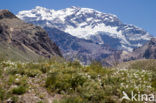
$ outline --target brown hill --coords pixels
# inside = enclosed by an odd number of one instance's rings
[[[7,10],[0,10],[0,54],[4,56],[5,55],[10,57],[11,54],[11,56],[16,55],[17,58],[32,59],[40,57],[47,57],[49,58],[53,56],[62,56],[59,49],[54,42],[52,42],[48,36],[48,35],[41,27],[35,26],[31,24],[26,23],[18,18],[13,14]]]

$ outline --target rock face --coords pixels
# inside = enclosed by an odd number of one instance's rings
[[[108,66],[109,65],[113,65],[109,62],[103,60],[106,58],[109,58],[111,55],[111,57],[115,57],[115,56],[120,54],[120,51],[117,51],[110,48],[109,46],[102,44],[101,45],[97,44],[90,40],[81,39],[59,30],[60,29],[46,27],[44,28],[48,33],[50,38],[59,46],[62,51],[64,57],[68,60],[72,60],[77,59],[81,61],[81,63],[85,64],[89,64],[93,61],[99,61],[103,63],[103,64]],[[109,60],[110,61],[114,59]]]
[[[141,59],[156,59],[156,38],[152,38],[150,41],[143,46],[134,50],[133,52],[128,54],[124,56],[124,61],[132,60]]]
[[[16,16],[7,10],[0,10],[0,19],[9,18],[9,19],[16,18],[18,18]]]
[[[148,47],[145,52],[143,56],[143,57],[152,59],[156,59],[156,38],[152,38],[150,42],[146,45],[148,45]]]
[[[16,48],[20,51],[24,52],[25,54],[25,55],[29,53],[31,54],[32,52],[32,56],[41,56],[51,58],[49,57],[56,56],[62,56],[59,49],[54,42],[52,42],[48,35],[41,27],[35,26],[31,24],[26,23],[23,21],[19,19],[13,14],[7,10],[0,10],[0,43],[2,48],[2,45],[4,49],[5,45],[9,47],[10,46]]]

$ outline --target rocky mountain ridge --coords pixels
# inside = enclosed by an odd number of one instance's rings
[[[0,43],[3,44],[1,47],[5,48],[3,47],[8,48],[12,47],[17,49],[20,50],[16,52],[22,51],[25,55],[22,55],[26,57],[27,57],[26,54],[33,54],[31,55],[33,58],[33,55],[36,56],[48,57],[49,58],[53,56],[62,56],[59,49],[54,42],[52,42],[48,36],[48,34],[42,28],[38,26],[33,26],[35,25],[26,23],[18,18],[13,14],[10,11],[6,10],[0,10]],[[13,52],[15,52],[14,50]],[[3,53],[5,53],[4,51]],[[17,52],[16,54],[18,54]]]

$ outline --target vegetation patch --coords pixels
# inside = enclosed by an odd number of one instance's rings
[[[57,59],[59,60],[54,59],[47,61],[42,61],[35,63],[25,62],[21,62],[1,61],[0,64],[0,102],[5,102],[10,101],[14,103],[22,102],[22,98],[29,97],[35,103],[46,103],[49,99],[49,97],[54,99],[52,99],[54,103],[116,103],[121,102],[125,103],[130,103],[130,101],[122,100],[123,94],[123,90],[130,96],[132,91],[135,93],[156,93],[156,71],[155,69],[156,65],[155,60],[146,60],[138,61],[134,62],[129,65],[128,69],[125,69],[113,67],[110,68],[104,67],[98,62],[94,62],[90,65],[86,66],[82,66],[79,62],[75,61],[76,62],[68,62],[63,60]],[[59,95],[60,97],[56,99],[54,95]]]

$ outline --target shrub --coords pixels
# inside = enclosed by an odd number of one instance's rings
[[[21,95],[25,93],[26,91],[26,87],[22,86],[17,86],[19,87],[13,88],[12,93],[14,94]]]
[[[47,87],[53,91],[57,91],[59,93],[62,91],[66,91],[68,93],[72,92],[74,90],[79,86],[82,86],[86,80],[86,78],[79,74],[73,73],[67,72],[69,73],[63,73],[53,72],[55,73],[51,73],[48,77],[46,81],[46,87]]]
[[[82,66],[79,61],[71,61],[73,62],[69,62],[68,66],[75,68],[81,68]]]
[[[41,72],[39,69],[26,69],[23,71],[25,72],[23,73],[29,77],[34,77],[42,73]]]
[[[0,78],[2,75],[2,68],[0,66]]]
[[[92,70],[97,70],[97,73],[99,69],[100,71],[103,67],[101,63],[96,61],[94,61],[90,64],[89,68],[94,69]]]
[[[3,101],[5,96],[5,93],[4,88],[3,90],[0,86],[0,100]]]
[[[41,101],[38,101],[40,102],[36,102],[39,103],[45,103]]]
[[[93,72],[97,74],[102,73],[104,73],[104,69],[101,63],[97,62],[92,62],[88,67],[89,70],[92,70],[88,72]]]
[[[11,103],[17,103],[18,99],[18,97],[16,96],[12,96],[11,99]]]
[[[0,62],[5,61],[3,60],[8,60],[6,55],[4,55],[0,53]]]
[[[15,81],[16,77],[13,75],[9,75],[8,84],[8,85],[12,85]]]
[[[129,68],[132,69],[139,69],[144,70],[142,69],[147,70],[151,70],[156,71],[156,60],[137,60],[139,61],[135,61],[135,62],[131,64]]]
[[[75,74],[69,81],[71,85],[71,88],[75,89],[74,90],[78,87],[81,86],[79,87],[83,86],[83,85],[86,81],[87,79],[81,75],[79,75]]]
[[[155,88],[156,91],[156,76],[155,72],[152,76],[152,87]]]
[[[61,75],[61,73],[55,73],[57,72],[50,74],[51,75],[47,78],[46,83],[46,87],[47,87],[53,91],[55,91],[59,93],[63,92],[64,91],[68,91],[71,86],[70,81],[69,83],[71,76],[72,75],[64,74]]]
[[[15,74],[26,75],[29,77],[34,77],[42,73],[40,70],[41,69],[35,69],[31,68],[33,69],[29,68],[24,67],[20,68],[11,68],[8,72],[8,74],[15,75]]]

